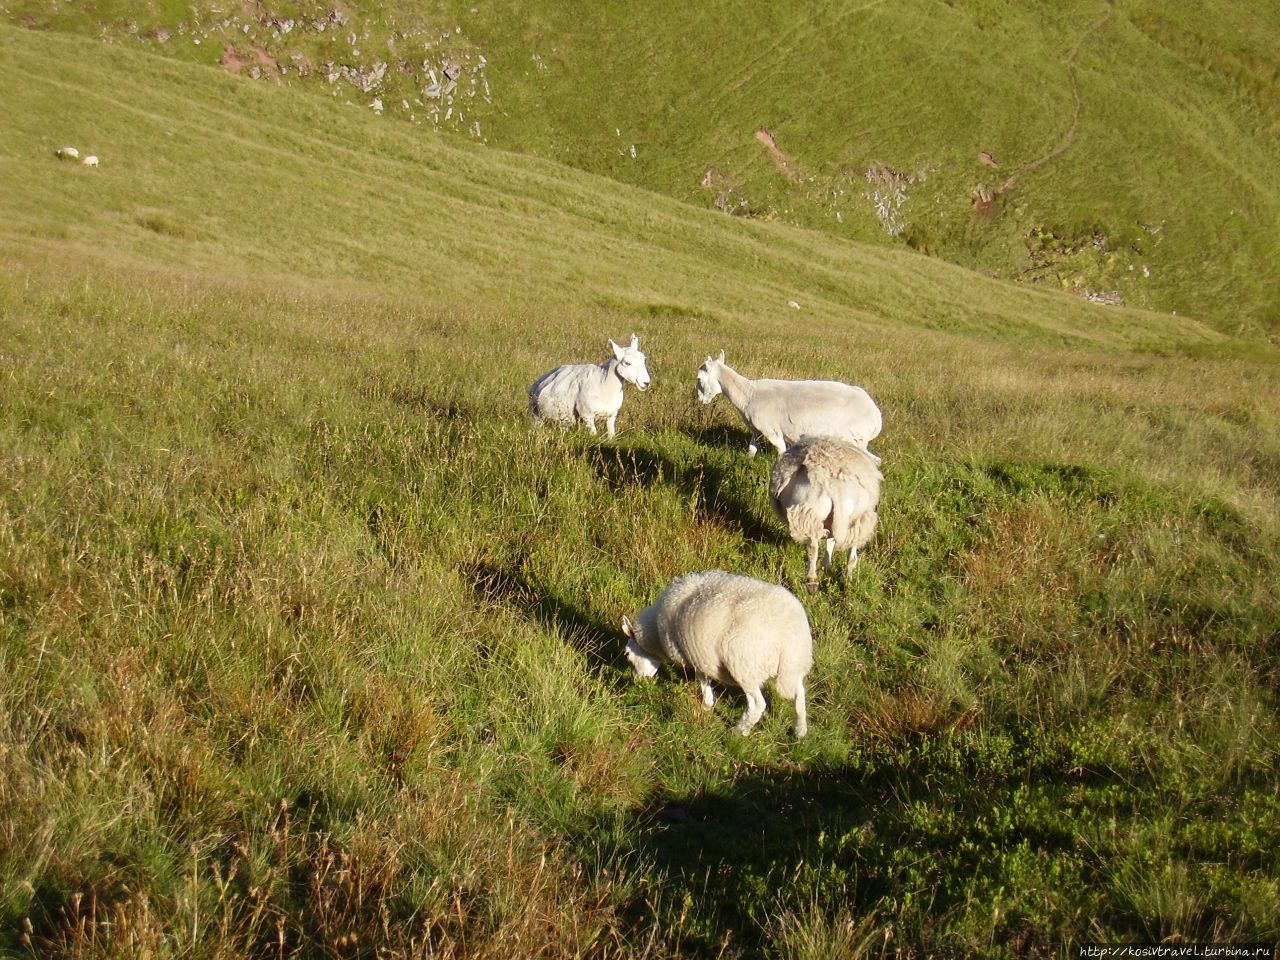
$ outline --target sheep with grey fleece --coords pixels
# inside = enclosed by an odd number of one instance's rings
[[[528,393],[530,414],[539,422],[550,420],[568,425],[580,420],[592,435],[596,433],[596,419],[605,416],[607,436],[614,437],[616,419],[624,398],[624,384],[631,383],[641,391],[647,390],[650,384],[645,355],[640,351],[638,337],[633,333],[629,346],[623,347],[609,340],[612,356],[601,364],[569,364],[558,367],[540,376],[530,387]]]
[[[800,739],[808,733],[804,681],[812,665],[812,638],[807,616],[799,600],[783,586],[720,571],[688,573],[671,581],[653,604],[641,611],[634,620],[623,618],[627,657],[637,677],[653,676],[663,661],[691,669],[700,684],[703,704],[709,709],[716,703],[713,682],[735,685],[745,692],[747,707],[735,730],[746,736],[765,712],[766,704],[761,687],[771,679],[778,694],[794,702],[796,714],[794,733]]]
[[[723,392],[739,412],[751,432],[747,453],[754,457],[761,437],[772,444],[781,455],[790,444],[806,436],[826,436],[844,439],[864,449],[882,430],[882,414],[864,388],[836,381],[748,379],[726,364],[723,350],[717,358],[707,357],[697,372],[697,396],[705,405]]]
[[[835,548],[849,550],[845,574],[847,579],[857,562],[859,549],[869,541],[875,531],[882,476],[873,455],[853,443],[833,438],[808,437],[786,450],[778,459],[771,472],[768,497],[775,512],[787,525],[793,539],[808,544],[807,590],[812,594],[818,587],[817,562],[819,541],[826,539],[825,569],[829,569]]]

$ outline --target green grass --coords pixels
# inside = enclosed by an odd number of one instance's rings
[[[1058,955],[1087,940],[1277,940],[1280,801],[1276,785],[1280,453],[1275,352],[1263,343],[1231,340],[1195,321],[1011,286],[908,252],[860,246],[789,225],[731,219],[545,162],[433,137],[304,95],[107,45],[13,29],[0,32],[4,143],[0,157],[0,658],[0,949],[25,957]],[[728,408],[693,401],[696,363],[719,347],[752,375],[834,376],[865,384],[886,412],[882,525],[852,580],[804,597],[816,638],[808,739],[794,743],[784,703],[745,741],[730,731],[740,698],[703,713],[692,682],[670,675],[634,684],[623,667],[619,626],[677,573],[720,566],[798,587],[805,561],[763,502],[770,457],[745,458],[745,434]],[[654,388],[627,396],[616,441],[535,428],[525,416],[525,385],[557,362],[593,359],[634,328],[649,352]],[[52,150],[72,141],[104,158],[97,172],[54,160]]]
[[[75,259],[99,256],[271,279],[284,284],[360,285],[374,294],[391,287],[412,295],[465,304],[586,303],[624,319],[672,307],[714,337],[718,319],[748,319],[766,332],[795,326],[788,300],[797,299],[816,340],[824,323],[859,324],[871,340],[887,322],[1052,344],[1082,340],[1178,350],[1229,341],[1199,322],[1147,312],[1105,309],[1073,299],[981,280],[971,273],[902,252],[850,245],[782,225],[726,223],[721,217],[545,163],[447,141],[343,111],[321,101],[134,53],[63,37],[14,33],[2,92],[15,109],[3,164],[10,195],[0,242],[26,247],[34,242]],[[103,158],[99,170],[52,162],[52,151],[76,138]],[[26,81],[29,74],[50,78],[37,86]]]
[[[9,0],[2,11],[15,22],[88,35],[214,67],[230,49],[267,85],[288,84],[374,117],[370,104],[382,104],[382,120],[539,156],[738,217],[792,223],[846,239],[916,249],[991,274],[1053,288],[1118,296],[1131,305],[1200,316],[1231,335],[1274,338],[1280,307],[1274,276],[1280,223],[1279,19],[1272,8],[1238,0],[1213,0],[1174,10],[1153,0],[1084,0],[1034,7],[980,0],[867,3],[862,0],[746,13],[733,3],[590,4],[361,3],[333,22],[334,5],[308,0],[276,0],[243,8],[204,0],[188,4]],[[456,91],[434,100],[426,92],[449,60],[461,69]],[[884,167],[901,173],[902,196],[866,175]],[[755,134],[768,129],[789,165],[782,172]],[[363,89],[341,75],[343,67],[369,79],[379,63],[387,69]],[[892,208],[893,236],[876,208],[876,193]],[[978,161],[983,152],[995,157],[997,169]]]

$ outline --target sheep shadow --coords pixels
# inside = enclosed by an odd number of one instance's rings
[[[744,476],[748,470],[726,458],[701,454],[692,462],[683,465],[663,453],[640,442],[594,447],[589,454],[588,459],[597,476],[615,492],[670,483],[685,498],[695,502],[709,516],[740,531],[746,540],[757,545],[776,546],[791,542],[780,526],[772,522],[768,506],[767,480]]]
[[[945,770],[916,758],[912,764],[884,758],[884,762],[805,769],[793,762],[750,773],[721,788],[676,795],[655,795],[643,807],[623,815],[625,824],[609,821],[588,840],[596,843],[601,834],[620,838],[608,856],[652,865],[652,873],[665,878],[661,888],[650,888],[624,906],[624,917],[639,929],[668,925],[687,914],[696,918],[696,926],[679,930],[682,955],[760,957],[777,955],[762,909],[775,921],[789,912],[804,917],[816,908],[834,923],[870,918],[866,934],[880,934],[893,917],[875,915],[886,906],[927,889],[935,914],[962,907],[967,898],[966,878],[985,871],[993,881],[1003,880],[998,858],[985,859],[982,850],[956,854],[967,820],[986,817],[1005,806],[1024,778],[1021,772],[978,782],[965,770]],[[1067,853],[1078,845],[1069,820],[990,831],[996,846],[1027,845],[1046,854]],[[1032,919],[1014,913],[996,935],[1019,956],[1055,955],[1056,950]],[[944,830],[920,819],[921,805],[935,805],[940,784],[962,815]],[[930,767],[935,779],[922,777],[915,766]],[[899,855],[904,848],[917,852],[908,862]]]
[[[716,424],[684,430],[685,434],[702,446],[716,450],[723,450],[741,453],[745,456],[751,434],[747,429],[725,424]],[[766,443],[765,449],[769,449]]]
[[[839,906],[860,917],[870,912],[889,886],[869,883],[846,865],[833,863],[827,840],[855,832],[885,795],[887,778],[867,780],[860,772],[834,769],[817,773],[801,771],[793,763],[784,769],[762,770],[740,778],[725,787],[680,794],[657,793],[639,808],[621,815],[623,823],[606,819],[581,840],[589,848],[603,836],[615,837],[616,848],[599,855],[600,862],[645,863],[648,873],[665,878],[660,886],[649,886],[620,907],[623,921],[635,930],[670,929],[679,942],[667,944],[683,956],[761,958],[772,954],[759,914],[761,890],[772,890],[768,911],[776,918],[787,909],[803,909],[802,900],[825,905],[833,914]],[[815,880],[810,870],[807,884],[820,883],[820,889],[802,888],[797,881],[806,864],[823,863],[825,877]]]
[[[611,625],[605,624],[578,605],[558,597],[542,584],[534,582],[522,569],[505,568],[483,561],[466,566],[464,571],[478,600],[483,603],[510,608],[546,630],[567,638],[586,658],[588,662],[601,677],[621,687],[626,681],[618,667],[618,652],[622,647],[622,635]]]

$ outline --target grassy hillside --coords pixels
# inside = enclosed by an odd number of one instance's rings
[[[26,957],[1051,955],[1080,940],[1280,939],[1280,797],[1276,779],[1280,454],[1275,353],[1189,320],[1004,284],[905,251],[862,246],[780,223],[735,220],[541,160],[436,137],[310,95],[79,38],[0,30],[0,376],[0,949]],[[798,587],[804,561],[763,502],[771,456],[750,460],[732,411],[693,402],[693,369],[719,347],[751,375],[833,376],[865,384],[886,412],[883,524],[852,581],[804,598],[816,635],[809,739],[793,743],[784,704],[746,741],[730,732],[740,697],[703,714],[692,682],[668,674],[637,684],[624,672],[617,626],[679,572],[720,566]],[[603,358],[606,340],[637,331],[649,353],[654,388],[628,397],[614,442],[534,427],[524,415],[524,386],[557,362]],[[53,157],[68,142],[102,157],[97,171]]]
[[[17,22],[101,37],[309,90],[393,120],[549,158],[739,217],[796,223],[841,237],[919,250],[996,275],[1108,300],[1202,316],[1232,335],[1273,336],[1280,314],[1275,264],[1280,261],[1280,14],[1270,5],[1220,0],[1173,8],[1153,0],[1027,5],[968,0],[865,3],[860,0],[745,13],[732,3],[591,4],[331,3],[291,0],[65,4],[54,0],[8,0],[1,6]]]

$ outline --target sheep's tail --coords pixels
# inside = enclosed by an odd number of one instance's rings
[[[555,372],[554,370],[546,373],[537,378],[530,386],[528,390],[528,407],[530,415],[536,420],[543,420],[544,412],[541,405],[542,390],[544,386],[550,379]]]
[[[789,672],[784,671],[779,673],[776,679],[775,684],[778,693],[783,699],[790,700],[794,700],[799,685],[802,681],[803,677],[795,675]]]
[[[793,447],[783,453],[778,459],[770,475],[769,494],[771,505],[780,519],[786,519],[786,511],[781,499],[783,494],[804,467],[804,451]]]
[[[812,665],[812,651],[808,646],[793,643],[785,646],[780,657],[779,671],[774,684],[778,694],[785,699],[794,700],[798,692],[803,686],[803,681]]]
[[[830,525],[831,534],[839,545],[858,549],[872,539],[878,523],[878,516],[872,504],[855,504],[853,511],[845,512],[849,504],[842,497],[835,502]]]

